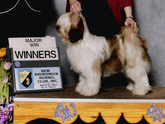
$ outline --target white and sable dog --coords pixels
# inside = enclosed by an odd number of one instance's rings
[[[84,18],[82,14],[74,13],[66,13],[60,17],[57,21],[56,29],[58,33],[62,38],[63,43],[68,45],[66,52],[72,69],[79,74],[79,82],[75,90],[77,92],[82,95],[89,96],[96,95],[99,91],[101,84],[101,76],[105,77],[110,76],[119,72],[123,72],[130,80],[130,81],[127,87],[128,90],[132,91],[133,94],[140,95],[144,95],[150,91],[151,87],[149,84],[147,72],[149,71],[150,65],[150,58],[148,52],[147,44],[144,38],[139,36],[132,31],[131,27],[125,27],[122,29],[120,34],[108,37],[104,37],[93,35],[89,32],[87,25]]]

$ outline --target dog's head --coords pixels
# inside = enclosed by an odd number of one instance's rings
[[[63,38],[63,42],[66,44],[71,44],[77,42],[82,39],[83,39],[84,33],[84,19],[82,15],[77,13],[66,13],[62,15],[57,21],[56,29],[59,35]]]

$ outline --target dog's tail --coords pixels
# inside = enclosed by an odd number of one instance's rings
[[[146,40],[144,38],[133,32],[133,29],[129,26],[126,27],[122,27],[121,32],[122,38],[123,36],[123,41],[125,41],[136,44],[136,45],[141,46],[145,48],[145,51],[146,49],[148,53],[148,48]]]
[[[129,26],[125,26],[127,27],[122,27],[121,32],[122,37],[123,36],[124,41],[125,41],[129,42],[127,41],[132,42],[132,40],[135,44],[140,45],[141,44],[138,40],[137,36],[139,36],[137,34],[133,32],[133,29]]]
[[[139,57],[146,63],[148,64],[146,65],[150,65],[151,60],[148,52],[148,48],[146,40],[142,37],[141,37],[137,34],[133,32],[132,28],[129,26],[127,27],[123,27],[121,31],[122,38],[123,38],[124,54],[127,62],[128,61],[129,61],[130,66],[134,66],[135,65],[138,58]],[[148,68],[147,66],[146,68]]]

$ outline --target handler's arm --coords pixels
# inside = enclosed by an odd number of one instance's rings
[[[138,34],[138,29],[137,24],[134,20],[132,14],[132,7],[130,6],[128,6],[124,8],[125,13],[126,17],[125,24],[124,22],[125,26],[129,26],[130,25],[136,34],[137,32]]]

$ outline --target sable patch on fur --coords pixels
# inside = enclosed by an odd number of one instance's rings
[[[111,49],[111,55],[109,59],[105,61],[102,65],[103,74],[105,73],[106,75],[110,75],[115,73],[122,72],[123,67],[123,63],[120,58],[120,56],[119,58],[120,54],[121,50],[120,47],[119,43],[120,44],[118,39],[117,36],[113,35],[115,36],[105,37],[107,42],[109,45]]]
[[[83,38],[84,31],[84,27],[82,18],[79,16],[74,15],[76,14],[72,14],[71,13],[70,18],[72,25],[71,25],[69,33],[68,33],[70,41],[72,42],[70,43],[74,43],[78,41]],[[79,21],[74,21],[77,20]],[[77,17],[74,17],[75,16]]]

